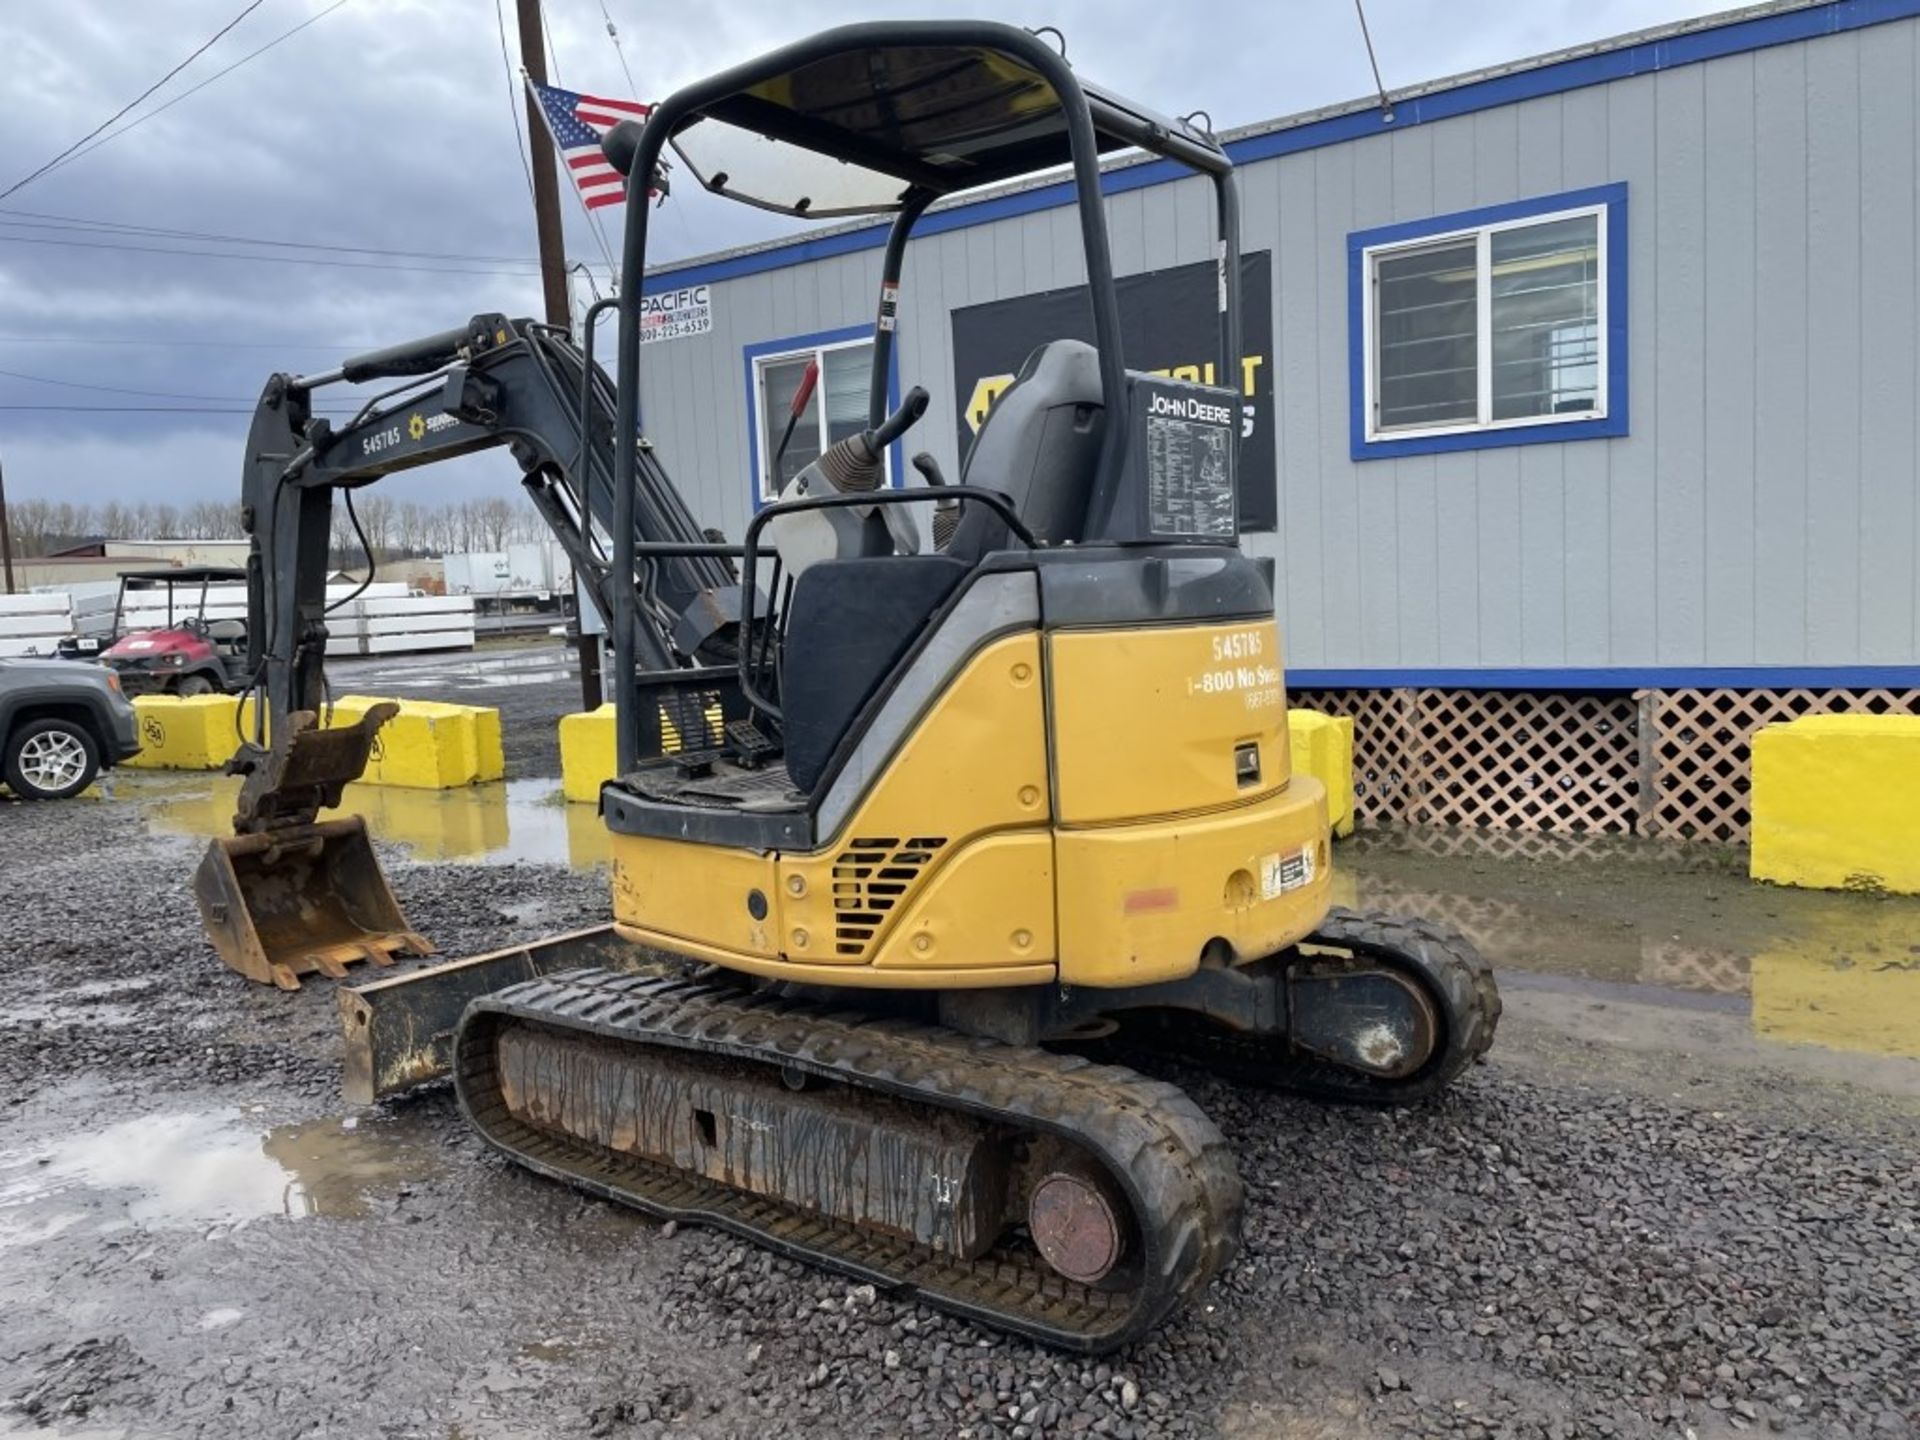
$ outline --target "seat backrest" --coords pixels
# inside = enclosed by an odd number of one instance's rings
[[[1105,422],[1097,351],[1084,341],[1066,339],[1044,343],[1027,357],[1011,386],[997,398],[970,447],[961,472],[961,483],[1002,491],[1037,539],[1052,544],[1081,539]],[[971,562],[1007,544],[1006,524],[984,505],[967,505],[946,553]]]
[[[235,619],[217,619],[207,623],[206,632],[209,639],[216,642],[229,643],[236,643],[244,641],[247,635],[245,622]]]
[[[806,568],[795,584],[785,629],[781,670],[782,733],[789,776],[795,788],[810,793],[822,778],[836,749],[869,699],[878,690],[937,611],[970,572],[970,566],[948,556],[895,556],[824,561]]]

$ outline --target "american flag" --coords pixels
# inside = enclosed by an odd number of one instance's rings
[[[639,102],[585,95],[529,81],[549,129],[588,210],[621,203],[625,200],[625,179],[606,159],[600,147],[601,136],[623,120],[645,120],[653,107]]]

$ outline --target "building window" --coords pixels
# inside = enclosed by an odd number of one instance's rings
[[[1506,444],[1557,441],[1625,433],[1624,185],[1358,233],[1350,238],[1351,283],[1354,287],[1354,458]]]
[[[757,496],[761,504],[776,497],[781,489],[834,443],[867,427],[873,347],[869,331],[863,338],[808,344],[751,356]],[[818,381],[795,423],[783,454],[780,449],[805,372],[810,364],[819,365]],[[887,484],[892,484],[890,455]]]

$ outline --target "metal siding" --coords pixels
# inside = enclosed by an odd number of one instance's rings
[[[1658,160],[1653,77],[1638,77],[1609,87],[1607,124],[1610,167],[1616,180],[1624,180],[1642,203],[1630,210],[1632,221],[1629,242],[1630,307],[1629,370],[1632,385],[1633,434],[1605,444],[1608,454],[1609,526],[1609,659],[1612,664],[1655,657],[1658,595],[1655,460],[1661,405],[1657,388],[1657,342],[1660,293],[1655,220]]]
[[[1241,169],[1245,249],[1273,251],[1279,529],[1246,544],[1279,562],[1278,603],[1294,667],[1698,666],[1920,663],[1920,509],[1916,503],[1920,363],[1915,198],[1920,191],[1920,120],[1912,93],[1920,60],[1920,21],[1905,20],[1609,82],[1257,162]],[[1346,235],[1353,230],[1614,182],[1628,186],[1631,434],[1622,438],[1354,462],[1348,456]],[[772,337],[870,322],[879,253],[869,250],[715,283],[715,331],[649,349],[645,414],[653,437],[701,518],[738,533],[748,500],[743,347]],[[901,295],[901,380],[932,391],[930,413],[912,439],[958,476],[948,311],[959,306],[1078,283],[1084,278],[1075,211],[1062,206],[916,240]],[[1212,203],[1204,182],[1187,180],[1116,195],[1107,202],[1116,267],[1123,274],[1199,260],[1212,252]]]
[[[1861,375],[1859,338],[1861,325],[1859,36],[1850,33],[1806,49],[1808,315],[1805,342],[1811,365],[1808,381],[1808,494],[1804,519],[1807,537],[1807,659],[1858,658],[1860,578]]]
[[[1653,452],[1655,499],[1656,662],[1693,666],[1704,662],[1705,448],[1704,262],[1705,194],[1703,66],[1665,72],[1654,78],[1656,141],[1660,160],[1655,173],[1653,248],[1658,268],[1654,277],[1658,302],[1652,387],[1658,397],[1659,425]]]
[[[1757,290],[1755,97],[1753,57],[1744,55],[1707,69],[1704,79],[1703,154],[1710,158],[1703,178],[1703,336],[1705,361],[1702,472],[1704,477],[1705,651],[1721,663],[1752,663],[1755,658],[1756,565],[1755,480]]]
[[[1328,656],[1367,652],[1361,633],[1357,491],[1361,480],[1336,443],[1347,428],[1349,399],[1346,377],[1348,297],[1343,275],[1337,270],[1317,276],[1316,294],[1315,363],[1322,379],[1318,389],[1318,432],[1323,440],[1317,463],[1321,522],[1323,632]],[[1353,226],[1354,180],[1357,146],[1339,146],[1314,152],[1315,254],[1324,256],[1340,253]]]
[[[1272,165],[1278,184],[1278,245],[1275,260],[1278,444],[1281,475],[1279,503],[1283,536],[1280,619],[1291,637],[1290,654],[1294,665],[1325,663],[1328,654],[1322,576],[1326,565],[1321,520],[1320,467],[1323,459],[1320,394],[1322,383],[1339,383],[1322,375],[1318,334],[1319,294],[1325,263],[1317,260],[1314,190],[1315,156],[1311,153],[1283,158]],[[1328,447],[1339,445],[1345,426],[1323,439]]]
[[[1861,46],[1860,73],[1862,328],[1860,595],[1860,658],[1864,663],[1899,662],[1915,656],[1916,362],[1915,133],[1915,54],[1912,44],[1877,44],[1869,40]]]
[[[1809,356],[1806,350],[1809,285],[1806,208],[1808,181],[1807,117],[1805,109],[1806,47],[1794,46],[1755,55],[1756,228],[1755,287],[1767,300],[1755,312],[1755,562],[1760,594],[1756,604],[1754,660],[1764,665],[1807,662],[1807,553],[1805,521],[1808,487]]]
[[[1360,648],[1364,653],[1399,656],[1403,648],[1400,633],[1404,612],[1400,597],[1398,552],[1398,477],[1395,465],[1377,467],[1371,472],[1357,473],[1348,465],[1346,483],[1354,498],[1356,521],[1354,577],[1356,582]],[[1394,160],[1393,137],[1377,137],[1347,147],[1353,158],[1351,228],[1366,228],[1388,222],[1394,217]],[[1346,386],[1336,386],[1344,407]],[[1336,329],[1345,345],[1344,323]],[[1335,467],[1336,484],[1340,482],[1339,467]]]

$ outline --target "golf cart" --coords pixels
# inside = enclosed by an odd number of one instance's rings
[[[127,695],[151,694],[200,695],[238,689],[246,668],[246,625],[243,619],[218,615],[218,611],[245,610],[245,570],[237,567],[189,566],[126,573],[121,578],[111,628],[106,638],[76,636],[61,646],[61,653],[72,658],[97,659],[117,672]],[[243,588],[219,593],[212,588],[230,585]]]

